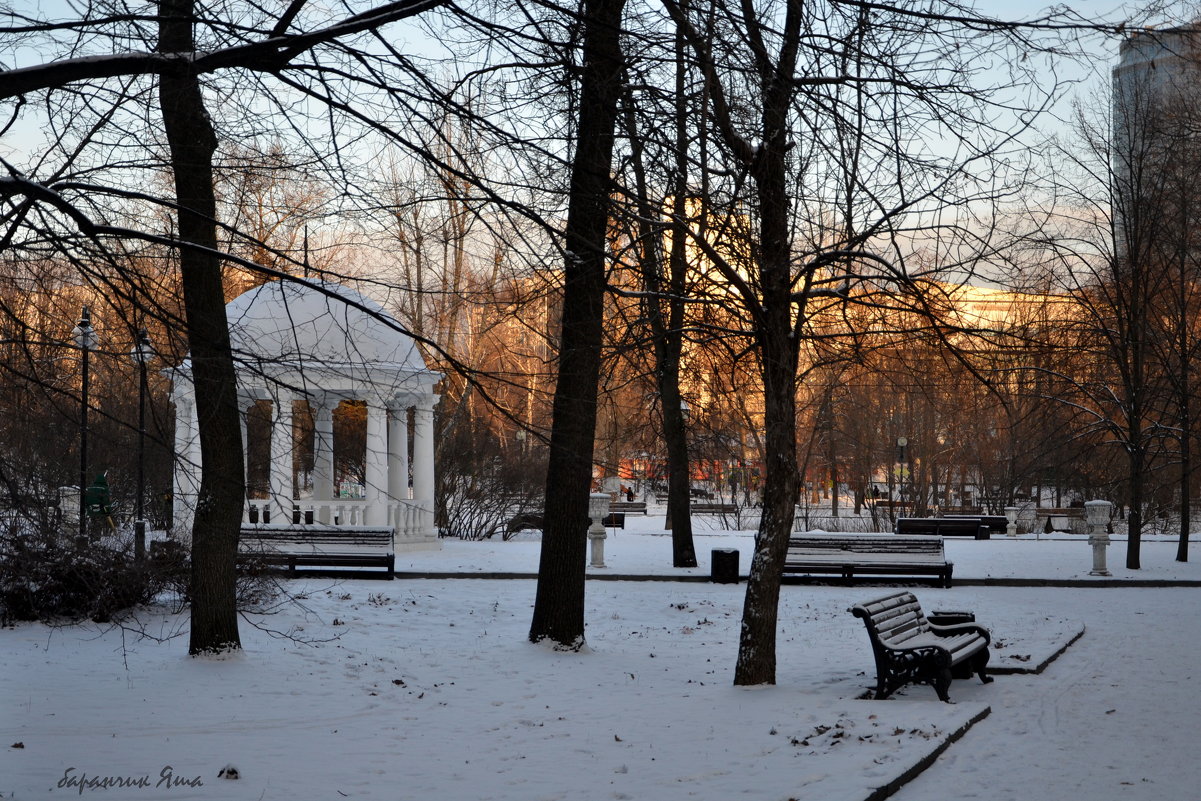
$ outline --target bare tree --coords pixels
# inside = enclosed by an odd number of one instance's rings
[[[836,334],[817,325],[852,304],[910,310],[945,347],[954,345],[940,331],[926,292],[930,279],[958,273],[961,281],[994,246],[972,215],[1016,191],[1017,174],[985,186],[973,178],[986,165],[996,169],[998,148],[1028,125],[1029,115],[998,127],[982,111],[999,100],[998,85],[984,89],[972,85],[972,53],[998,49],[1035,49],[1020,27],[992,22],[956,8],[942,14],[909,5],[787,3],[769,10],[749,4],[714,3],[711,11],[665,0],[665,9],[686,40],[709,91],[704,120],[715,142],[706,167],[726,194],[722,206],[730,224],[691,240],[709,259],[724,302],[743,320],[742,335],[752,346],[762,388],[766,473],[762,516],[748,583],[735,684],[761,684],[775,681],[775,628],[781,574],[798,498],[797,381],[811,365],[801,366],[801,343],[840,337],[848,343],[841,357],[831,350],[819,363],[853,356],[857,333]],[[939,130],[965,147],[953,155],[915,148],[917,129]],[[734,251],[718,238],[740,237]],[[927,246],[936,251],[927,259],[916,257]]]
[[[633,93],[626,91],[623,106],[624,130],[630,151],[630,165],[633,176],[633,219],[636,223],[637,262],[643,293],[641,308],[648,327],[654,362],[652,368],[668,469],[666,525],[672,527],[673,567],[696,567],[697,561],[691,526],[689,455],[681,382],[688,272],[687,238],[682,221],[688,218],[689,189],[688,178],[687,116],[690,105],[686,87],[686,63],[682,53],[683,39],[677,39],[674,99],[674,140],[660,151],[674,160],[673,174],[660,177],[670,187],[671,197],[652,200],[646,152],[651,142],[650,132],[639,127]],[[671,234],[665,247],[661,209],[670,203]]]
[[[1115,91],[1112,115],[1101,118],[1079,109],[1074,132],[1082,146],[1059,149],[1055,158],[1066,167],[1059,186],[1061,205],[1040,237],[1057,283],[1074,299],[1079,318],[1073,336],[1080,355],[1067,377],[1076,392],[1069,400],[1088,415],[1088,426],[1101,440],[1119,448],[1126,463],[1123,498],[1128,510],[1126,567],[1137,570],[1141,565],[1141,538],[1160,466],[1168,455],[1165,443],[1176,438],[1187,463],[1191,418],[1187,367],[1196,354],[1191,335],[1180,331],[1182,312],[1187,314],[1194,280],[1191,216],[1196,202],[1191,179],[1181,181],[1179,156],[1187,152],[1192,133],[1163,112],[1152,72],[1128,74]]]
[[[588,491],[591,481],[605,288],[605,264],[611,189],[610,174],[621,88],[622,61],[620,34],[624,0],[586,0],[581,17],[583,23],[579,111],[567,222],[564,234],[565,259],[559,356],[546,487],[546,516],[533,618],[529,636],[532,641],[550,640],[559,648],[578,649],[584,642],[584,581]]]
[[[111,100],[111,110],[100,117],[82,139],[84,145],[102,133],[123,108],[138,101],[138,76],[158,76],[162,129],[167,139],[176,193],[172,202],[154,198],[141,188],[28,177],[8,164],[8,174],[0,178],[0,196],[6,200],[5,232],[0,251],[47,209],[75,231],[51,223],[46,229],[81,236],[80,244],[110,255],[121,241],[154,241],[179,248],[204,465],[193,543],[192,654],[239,646],[233,567],[244,495],[240,435],[217,237],[212,161],[217,142],[203,99],[201,77],[237,69],[277,76],[315,48],[369,31],[436,6],[437,1],[387,3],[302,32],[291,30],[305,4],[293,3],[277,18],[255,13],[250,27],[227,26],[222,16],[199,15],[191,0],[163,0],[151,18],[122,8],[96,12],[89,10],[79,18],[59,24],[10,14],[0,35],[46,37],[52,45],[44,62],[4,70],[0,99],[10,101],[9,112],[18,115],[27,97],[43,91],[50,97],[103,97]],[[113,225],[98,215],[104,198],[148,200],[177,212],[177,236],[164,235],[154,230]],[[198,48],[196,29],[202,27],[212,47]],[[87,46],[85,57],[72,52],[72,38]],[[129,47],[138,41],[155,42],[152,51]],[[97,45],[111,49],[95,53]]]
[[[159,91],[164,130],[170,147],[177,201],[180,260],[198,418],[206,423],[200,430],[203,469],[192,539],[191,619],[189,654],[240,648],[236,603],[236,558],[244,484],[240,420],[216,232],[216,206],[212,160],[217,145],[197,75],[185,66],[162,74]],[[160,8],[158,49],[164,53],[184,53],[196,50],[193,29],[199,19],[193,0],[165,0]]]

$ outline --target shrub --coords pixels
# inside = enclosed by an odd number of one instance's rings
[[[29,521],[12,519],[0,524],[0,622],[7,626],[16,621],[68,622],[85,618],[106,623],[122,612],[154,600],[162,594],[173,598],[178,612],[190,603],[191,567],[187,548],[177,540],[150,541],[146,560],[135,561],[130,537],[107,537],[98,542],[60,534],[56,529]],[[262,611],[272,608],[282,592],[276,574],[251,558],[241,564],[237,581],[237,608],[241,611]]]
[[[107,538],[100,542],[61,535],[57,530],[11,519],[0,533],[0,618],[7,623],[18,620],[71,620],[85,618],[104,623],[121,611],[152,600],[165,586],[165,577],[154,563],[134,561],[131,543]]]

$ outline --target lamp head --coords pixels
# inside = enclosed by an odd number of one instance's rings
[[[95,329],[91,326],[90,312],[86,304],[82,309],[80,319],[72,332],[72,338],[74,343],[79,349],[87,351],[92,349],[96,346],[98,339]]]

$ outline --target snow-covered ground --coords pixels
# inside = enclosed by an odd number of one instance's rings
[[[1007,673],[989,685],[956,680],[947,706],[927,687],[909,688],[886,702],[859,700],[875,674],[863,625],[846,611],[852,603],[887,593],[887,588],[789,585],[782,590],[777,685],[758,689],[731,686],[744,585],[665,581],[589,581],[586,651],[561,654],[526,641],[535,583],[524,578],[401,579],[394,581],[307,579],[287,583],[302,599],[243,624],[244,652],[218,660],[186,657],[185,618],[163,609],[142,610],[136,623],[162,641],[92,624],[57,629],[28,624],[0,632],[0,798],[217,799],[363,799],[533,801],[537,799],[811,799],[856,801],[879,796],[963,728],[971,729],[895,797],[910,801],[952,796],[994,799],[1192,799],[1201,783],[1195,682],[1201,619],[1196,613],[1198,587],[1004,587],[971,585],[915,590],[926,608],[971,608],[995,634],[994,664],[1013,671],[1043,662],[1084,630],[1084,634],[1039,675]],[[1092,562],[1085,538],[947,542],[957,577],[1086,579]],[[699,569],[673,570],[661,518],[638,518],[606,541],[606,569],[589,568],[590,575],[707,575],[711,548],[738,547],[744,572],[749,559],[750,534],[698,531]],[[537,542],[453,543],[436,552],[405,555],[397,569],[418,573],[527,573],[537,569]],[[1121,569],[1125,542],[1114,542],[1108,559],[1115,576],[1201,582],[1201,566],[1174,563],[1174,542],[1145,542],[1143,571]],[[240,779],[217,778],[226,765],[236,766]]]
[[[989,540],[946,538],[946,557],[953,562],[956,580],[1021,578],[1030,579],[1100,581],[1090,575],[1093,553],[1086,536],[1063,534],[1026,534],[1013,538],[995,535]],[[754,532],[717,530],[714,518],[695,518],[694,541],[700,566],[694,569],[672,568],[670,531],[664,531],[662,516],[626,516],[626,529],[609,529],[604,545],[605,569],[589,568],[589,574],[601,578],[616,575],[709,577],[712,549],[738,549],[740,572],[744,576],[749,568]],[[527,539],[508,542],[445,540],[441,552],[419,552],[397,555],[397,571],[419,573],[536,574],[540,548],[536,532]],[[1114,578],[1132,580],[1201,580],[1201,544],[1191,543],[1198,564],[1175,562],[1176,539],[1162,536],[1143,537],[1141,570],[1125,570],[1126,539],[1124,535],[1112,537],[1107,552],[1107,565]]]

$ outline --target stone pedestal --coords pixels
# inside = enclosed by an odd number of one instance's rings
[[[1093,568],[1089,575],[1100,576],[1110,576],[1106,562],[1106,549],[1110,542],[1108,534],[1108,523],[1112,506],[1111,502],[1100,500],[1095,500],[1084,503],[1089,540],[1093,555]]]
[[[603,521],[609,510],[611,499],[609,493],[592,493],[589,499],[589,516],[592,521],[587,534],[590,544],[590,567],[601,568],[605,567],[604,560],[604,542],[607,536]]]

